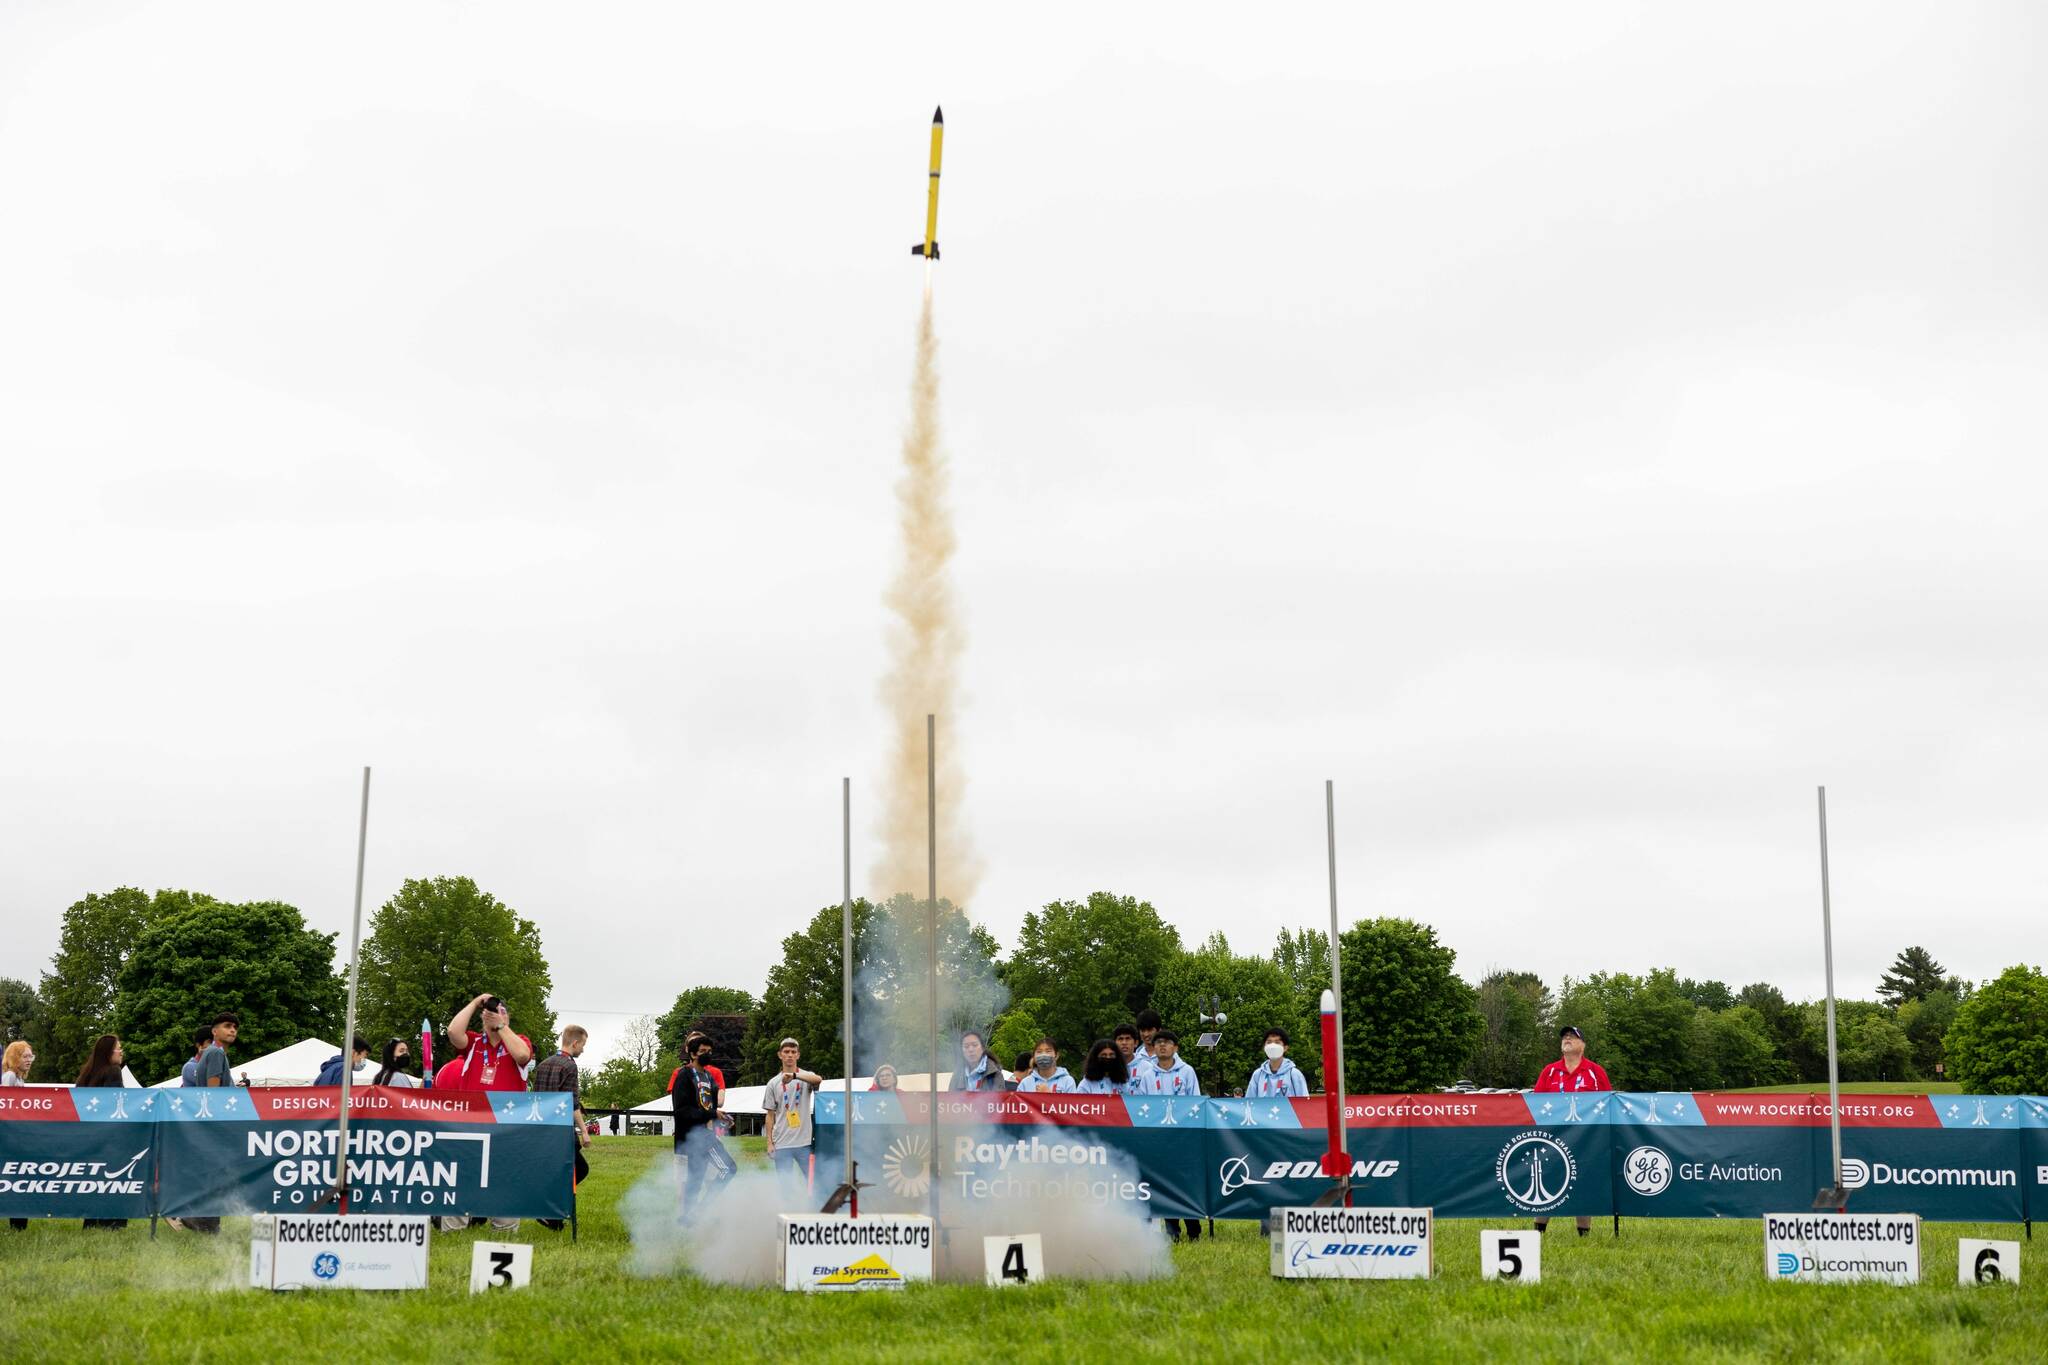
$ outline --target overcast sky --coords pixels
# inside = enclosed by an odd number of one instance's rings
[[[1839,979],[1859,995],[1909,942],[1973,979],[2042,956],[2048,821],[2048,416],[2048,22],[2030,5],[1295,8],[1259,19],[1239,5],[879,13],[832,8],[166,5],[0,9],[0,921],[0,975],[38,976],[71,900],[122,884],[291,901],[346,942],[359,766],[373,764],[369,904],[411,876],[467,873],[541,926],[561,1014],[609,1038],[692,983],[759,987],[783,936],[839,895],[839,778],[854,778],[858,870],[885,737],[876,693],[915,312],[930,108],[948,115],[937,300],[971,696],[942,726],[970,774],[964,809],[986,872],[971,911],[1009,947],[1026,910],[1102,888],[1149,898],[1184,934],[1264,953],[1281,926],[1327,922],[1321,782],[1336,779],[1342,911],[1433,923],[1466,972],[1648,970],[1821,989],[1814,787],[1830,787]]]

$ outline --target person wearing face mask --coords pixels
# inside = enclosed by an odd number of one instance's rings
[[[962,1034],[959,1044],[961,1064],[952,1077],[951,1087],[954,1091],[983,1092],[1001,1091],[1008,1088],[1007,1078],[1001,1068],[987,1052],[985,1039],[979,1031],[969,1030]]]
[[[1059,1066],[1056,1044],[1049,1038],[1042,1037],[1034,1044],[1028,1073],[1020,1076],[1015,1088],[1020,1092],[1033,1093],[1073,1093],[1077,1085],[1065,1068]]]
[[[1200,1096],[1200,1085],[1195,1070],[1178,1056],[1178,1037],[1168,1029],[1160,1028],[1152,1038],[1153,1064],[1142,1073],[1137,1090],[1142,1094]]]
[[[422,1081],[405,1070],[410,1058],[409,1043],[404,1039],[394,1038],[387,1041],[382,1050],[379,1069],[373,1081],[375,1086],[397,1088],[421,1088]]]
[[[1305,1097],[1309,1093],[1305,1076],[1286,1055],[1289,1041],[1285,1030],[1275,1027],[1267,1030],[1264,1036],[1265,1063],[1255,1068],[1245,1087],[1245,1098],[1250,1099]]]
[[[1117,1094],[1126,1092],[1129,1080],[1128,1064],[1116,1043],[1110,1039],[1102,1039],[1092,1045],[1084,1068],[1084,1078],[1075,1087],[1076,1093],[1103,1094]]]
[[[717,1134],[718,1085],[708,1061],[713,1051],[712,1041],[700,1032],[692,1032],[684,1042],[681,1058],[684,1064],[677,1071],[671,1093],[674,1119],[674,1150],[679,1162],[678,1180],[683,1202],[683,1221],[690,1222],[701,1214],[708,1198],[736,1172],[736,1165]]]

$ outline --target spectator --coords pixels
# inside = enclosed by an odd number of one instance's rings
[[[1032,1050],[1026,1050],[1015,1055],[1004,1089],[1014,1091],[1017,1082],[1024,1078],[1032,1066]]]
[[[376,1086],[398,1088],[422,1088],[424,1081],[409,1074],[405,1068],[410,1059],[408,1040],[400,1038],[388,1039],[381,1052],[379,1069],[373,1081]]]
[[[884,1063],[876,1069],[871,1086],[871,1090],[893,1092],[898,1090],[898,1073],[893,1064]]]
[[[31,1045],[26,1040],[17,1040],[8,1044],[0,1061],[0,1087],[24,1086],[35,1058]],[[11,1229],[26,1230],[27,1218],[10,1218],[9,1225]]]
[[[231,1012],[221,1012],[208,1029],[209,1043],[200,1053],[193,1083],[196,1088],[216,1088],[234,1085],[226,1050],[237,1041],[239,1033],[239,1018]],[[208,1235],[218,1235],[221,1220],[216,1216],[206,1217],[187,1217],[180,1220],[168,1220],[173,1227]]]
[[[1095,1043],[1089,1050],[1089,1055],[1084,1067],[1084,1079],[1075,1087],[1078,1093],[1105,1094],[1123,1093],[1127,1089],[1129,1077],[1126,1057],[1116,1041],[1104,1039]],[[1135,1045],[1136,1035],[1133,1029],[1129,1040]]]
[[[1150,1065],[1149,1056],[1140,1050],[1140,1036],[1136,1025],[1127,1023],[1118,1026],[1112,1033],[1114,1044],[1125,1064],[1127,1093],[1137,1093],[1142,1069]]]
[[[200,1059],[213,1040],[213,1033],[210,1026],[202,1026],[195,1031],[193,1042],[193,1056],[182,1066],[180,1083],[181,1088],[197,1086]]]
[[[587,1044],[587,1030],[577,1025],[569,1025],[561,1033],[557,1052],[538,1064],[532,1072],[531,1087],[535,1093],[566,1093],[570,1095],[577,1139],[575,1181],[579,1182],[588,1176],[588,1167],[581,1151],[591,1145],[587,1122],[580,1099],[580,1076],[577,1060]],[[537,1220],[552,1231],[560,1231],[565,1222],[557,1217]]]
[[[344,1057],[338,1053],[323,1064],[314,1081],[315,1087],[338,1086],[342,1084],[344,1072]],[[369,1054],[369,1044],[358,1034],[352,1039],[351,1058],[348,1064],[348,1070],[351,1075],[362,1067]]]
[[[1148,1065],[1155,1059],[1153,1055],[1155,1040],[1163,1025],[1161,1017],[1156,1011],[1148,1008],[1139,1012],[1134,1023],[1139,1037],[1138,1052]]]
[[[682,1219],[687,1223],[700,1215],[717,1189],[737,1171],[717,1132],[719,1087],[708,1060],[714,1048],[708,1036],[694,1031],[686,1037],[681,1052],[681,1060],[671,1092],[674,1121],[674,1145],[683,1205]]]
[[[615,1109],[610,1116],[609,1128],[613,1136],[619,1135],[621,1130],[621,1114]]]
[[[1048,1037],[1041,1037],[1035,1044],[1028,1058],[1028,1072],[1022,1069],[1016,1087],[1017,1091],[1033,1093],[1072,1093],[1076,1087],[1074,1080],[1065,1068],[1058,1065],[1057,1045]]]
[[[438,1067],[433,1077],[431,1089],[459,1090],[465,1088],[462,1083],[464,1057],[458,1056]]]
[[[813,1073],[799,1069],[800,1045],[794,1037],[785,1037],[777,1049],[782,1070],[768,1083],[763,1092],[764,1130],[769,1156],[789,1193],[800,1195],[809,1183],[809,1161],[813,1136],[811,1095],[822,1079]]]
[[[109,1033],[98,1038],[88,1059],[74,1082],[76,1088],[122,1088],[126,1084],[123,1065],[126,1056],[117,1035]],[[83,1227],[111,1230],[126,1229],[127,1219],[84,1219]]]
[[[985,1039],[979,1031],[969,1030],[962,1034],[959,1043],[961,1064],[953,1075],[951,1088],[956,1091],[980,1092],[999,1091],[1005,1088],[1006,1078],[1001,1069],[987,1053]]]
[[[1566,1025],[1560,1029],[1560,1059],[1545,1066],[1540,1073],[1534,1088],[1537,1093],[1571,1093],[1608,1091],[1613,1089],[1603,1068],[1585,1057],[1585,1041],[1582,1033],[1576,1026]],[[1590,1235],[1592,1218],[1583,1215],[1576,1218],[1577,1233],[1583,1237]],[[1548,1229],[1548,1217],[1534,1220],[1534,1228],[1540,1235]]]
[[[1286,1055],[1289,1042],[1286,1032],[1281,1027],[1268,1028],[1264,1036],[1264,1051],[1268,1060],[1254,1070],[1244,1089],[1246,1099],[1305,1097],[1309,1093],[1305,1076]]]
[[[1152,1037],[1153,1063],[1140,1077],[1139,1091],[1148,1094],[1199,1096],[1200,1086],[1194,1069],[1177,1055],[1177,1036],[1169,1030],[1160,1027]]]
[[[507,1007],[503,1000],[486,992],[476,997],[452,1018],[446,1030],[448,1041],[461,1060],[459,1089],[475,1091],[521,1091],[526,1089],[525,1069],[534,1057],[530,1039],[512,1030]],[[481,1032],[471,1032],[469,1024],[481,1007]]]

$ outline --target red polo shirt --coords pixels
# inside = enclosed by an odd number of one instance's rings
[[[1538,1093],[1560,1093],[1586,1091],[1609,1091],[1612,1087],[1604,1070],[1596,1063],[1582,1058],[1576,1069],[1568,1069],[1562,1059],[1552,1062],[1543,1068],[1534,1088]]]

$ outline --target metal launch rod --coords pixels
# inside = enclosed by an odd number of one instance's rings
[[[938,1104],[939,1084],[938,937],[939,923],[936,887],[936,810],[935,715],[927,714],[928,866],[929,980],[929,1046],[931,1065],[928,1103],[929,1173],[929,1209],[936,1233],[940,1213]]]

